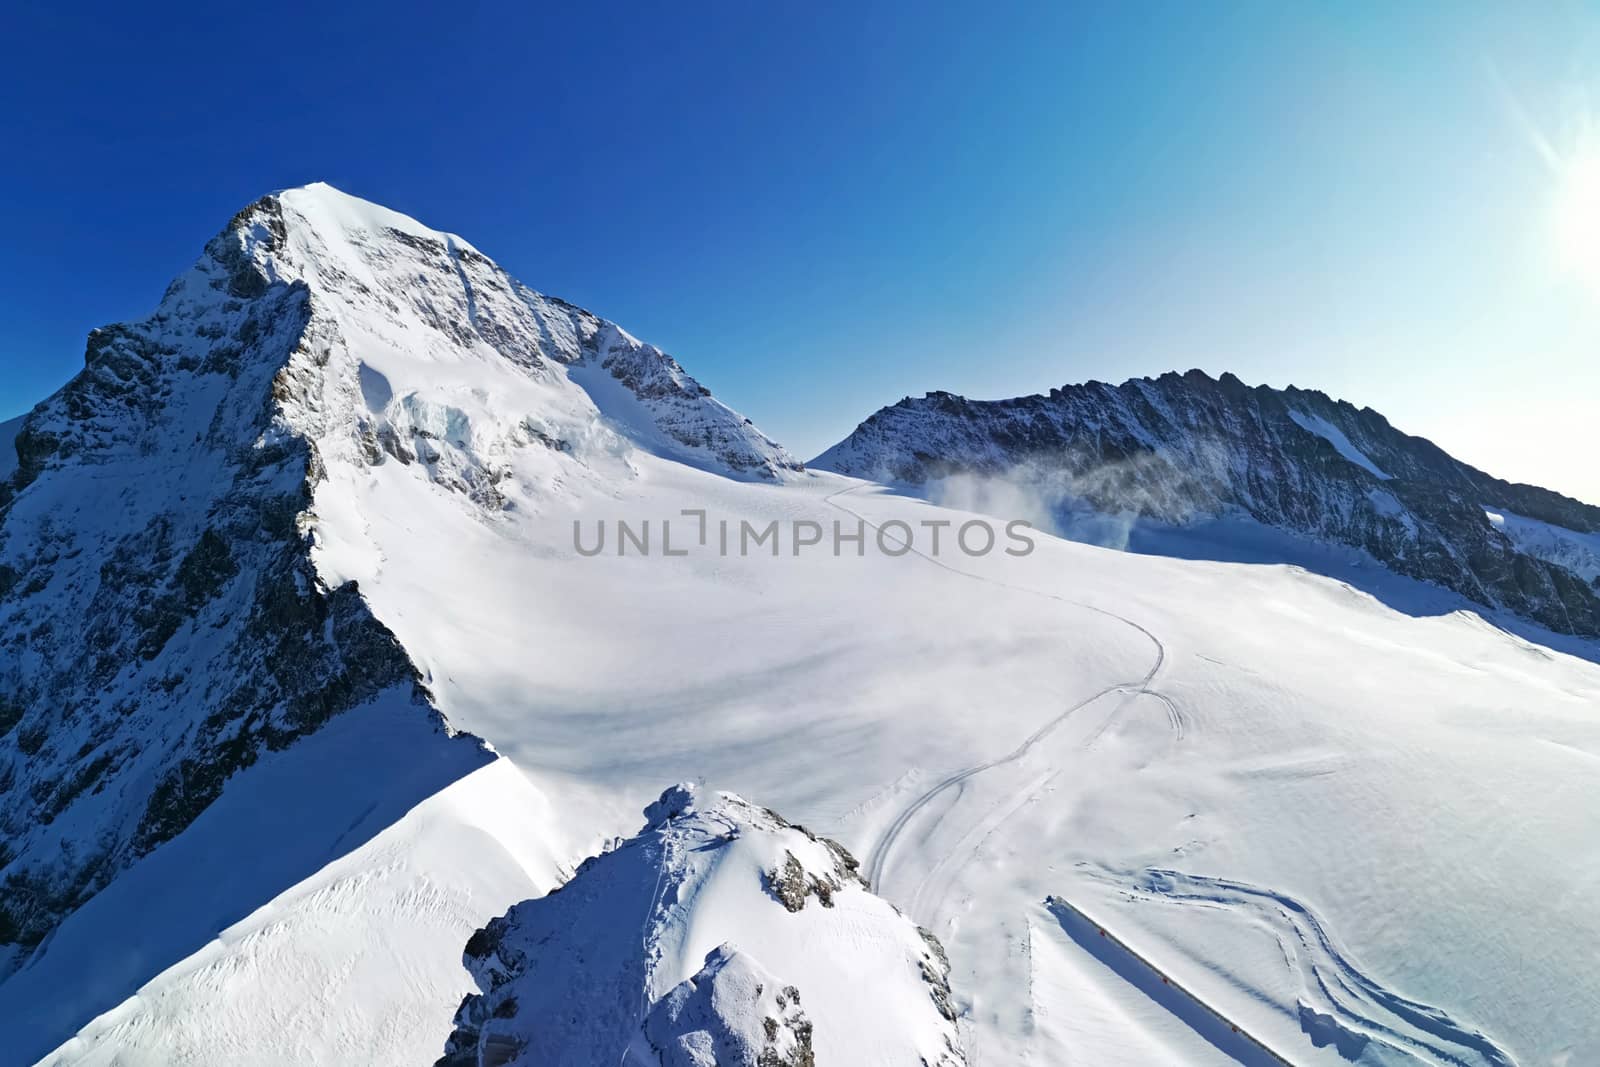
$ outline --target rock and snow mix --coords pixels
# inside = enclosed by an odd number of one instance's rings
[[[1562,566],[1600,588],[1600,531],[1582,532],[1508,511],[1485,508],[1485,515],[1492,525],[1526,553]]]
[[[0,978],[43,951],[64,919],[197,821],[238,777],[359,708],[424,724],[430,740],[414,739],[410,723],[361,719],[380,735],[404,736],[420,750],[370,768],[386,801],[415,803],[492,756],[442,721],[424,676],[350,580],[372,559],[327,531],[341,515],[362,528],[342,481],[388,463],[491,514],[509,506],[501,485],[519,453],[551,456],[550,478],[586,478],[599,462],[624,470],[636,449],[734,477],[771,481],[799,466],[744,418],[720,403],[666,354],[577,307],[530,291],[460,239],[319,184],[266,197],[241,211],[167,291],[149,318],[92,332],[82,373],[24,417],[0,428],[0,729]],[[165,961],[314,870],[294,848],[246,858],[245,897],[190,887],[195,896],[102,973],[88,1002],[108,1009]],[[53,1033],[41,1012],[25,1012],[27,1032]],[[360,801],[353,782],[333,812]]]
[[[83,372],[0,437],[19,461],[0,486],[0,730],[14,743],[0,754],[0,780],[12,795],[0,818],[0,974],[125,866],[182,830],[217,797],[228,777],[362,702],[428,703],[411,663],[329,557],[312,564],[317,512],[348,503],[326,487],[330,467],[413,463],[431,481],[498,508],[509,454],[524,449],[618,453],[634,438],[674,458],[745,477],[772,478],[797,464],[742,417],[719,403],[666,354],[579,308],[528,290],[462,240],[321,185],[268,196],[240,213],[144,321],[94,331]],[[489,389],[528,401],[518,419],[484,417]],[[390,381],[448,382],[425,397]]]
[[[1221,500],[1264,509],[1253,527],[1223,526],[1201,559],[1131,555],[1041,535],[1031,555],[808,553],[659,552],[663,522],[794,523],[861,528],[977,521],[954,491],[939,505],[796,464],[662,354],[584,312],[524,289],[463,241],[322,186],[247,208],[146,322],[96,333],[84,374],[23,421],[0,503],[0,956],[0,1065],[427,1063],[439,1057],[472,980],[460,956],[474,929],[560,883],[669,781],[698,777],[761,799],[861,855],[876,901],[832,848],[778,822],[722,842],[713,812],[757,824],[768,816],[718,799],[601,857],[554,895],[513,909],[534,926],[593,897],[586,942],[551,929],[553,950],[503,964],[613,977],[593,1015],[469,1009],[465,1023],[593,1025],[608,1056],[797,1056],[807,1024],[818,1064],[904,1061],[898,1019],[931,1059],[960,1047],[973,1062],[1226,1063],[1211,1036],[1084,946],[1043,901],[1070,901],[1290,1063],[1449,1063],[1599,1063],[1600,929],[1587,892],[1599,879],[1600,652],[1396,571],[1483,579],[1499,599],[1581,632],[1583,598],[1547,596],[1587,558],[1523,522],[1593,531],[1585,506],[1480,477],[1365,411],[1188,376],[986,407],[946,396],[892,408],[853,437],[847,451],[907,459],[883,474],[917,480],[943,457],[980,475],[1087,440],[1128,462],[1085,466],[1075,489],[1135,493],[1169,519]],[[1321,540],[1374,539],[1359,568],[1238,565],[1274,518]],[[656,553],[579,553],[572,531],[599,522],[651,525]],[[869,999],[840,997],[831,957],[882,971]],[[936,995],[943,966],[912,924],[934,931],[949,954],[951,1024]],[[1384,480],[1286,414],[1323,418]],[[486,1062],[516,1048],[482,1040]]]
[[[649,1067],[807,1067],[820,1063],[951,1067],[966,1062],[958,1050],[945,955],[937,940],[868,890],[847,850],[731,793],[707,796],[680,784],[648,807],[644,831],[580,865],[571,881],[541,898],[520,903],[472,937],[464,959],[482,991],[463,1001],[441,1067],[546,1064]]]
[[[1041,526],[1077,539],[1126,547],[1134,520],[1182,527],[1237,516],[1259,525],[1357,549],[1391,571],[1442,586],[1485,608],[1503,609],[1548,629],[1589,638],[1600,636],[1600,590],[1592,570],[1592,540],[1600,531],[1600,509],[1540,488],[1506,482],[1459,462],[1428,441],[1399,432],[1380,414],[1309,390],[1248,387],[1229,373],[1215,380],[1197,370],[1111,385],[1095,382],[1002,401],[975,401],[943,392],[905,399],[872,415],[846,438],[812,461],[812,466],[849,475],[930,487],[934,498],[989,511],[986,500],[1028,501]],[[1481,504],[1531,517],[1561,536],[1532,536],[1485,520]],[[1126,517],[1109,540],[1104,516]]]

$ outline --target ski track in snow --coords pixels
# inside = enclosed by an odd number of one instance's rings
[[[1246,911],[1273,931],[1290,966],[1300,972],[1302,994],[1298,1006],[1300,1026],[1315,1046],[1332,1045],[1344,1058],[1356,1059],[1370,1042],[1423,1062],[1462,1067],[1516,1067],[1515,1061],[1491,1039],[1440,1009],[1404,998],[1361,972],[1310,908],[1291,897],[1241,883],[1153,869],[1120,881],[1134,897]],[[909,545],[907,549],[933,565],[964,578],[1049,599],[1111,618],[1138,631],[1154,645],[1155,658],[1141,679],[1109,685],[1052,716],[1010,752],[943,777],[919,794],[898,814],[874,846],[866,864],[868,884],[879,890],[890,856],[906,829],[937,799],[989,770],[1016,763],[1075,713],[1115,693],[1124,697],[1085,743],[1092,746],[1129,703],[1145,695],[1163,703],[1175,739],[1183,740],[1186,719],[1174,700],[1151,687],[1166,661],[1167,647],[1151,630],[1116,612],[1056,594],[1021,587],[956,568]],[[955,875],[1009,819],[1037,798],[1057,774],[1035,778],[1001,800],[938,861],[918,885],[909,902],[913,915],[925,920],[930,906],[937,907]],[[823,502],[877,530],[878,526],[836,499],[863,487],[858,485],[827,495]],[[970,1060],[976,1064],[978,1053],[969,1024],[961,1027]],[[1101,877],[1116,877],[1107,867]]]
[[[1439,1008],[1407,998],[1366,974],[1330,932],[1324,920],[1305,903],[1287,895],[1246,883],[1158,868],[1129,871],[1084,865],[1095,879],[1118,887],[1136,901],[1225,910],[1240,913],[1271,932],[1283,953],[1286,965],[1299,979],[1298,1017],[1302,1029],[1317,1046],[1332,1044],[1343,1058],[1357,1060],[1372,1043],[1422,1063],[1466,1067],[1517,1067],[1514,1059],[1491,1038]]]
[[[1167,658],[1165,645],[1153,632],[1131,619],[1106,609],[1066,597],[1004,582],[954,567],[910,545],[906,545],[908,551],[951,574],[1012,591],[1049,599],[1112,619],[1136,630],[1151,642],[1155,651],[1154,661],[1142,677],[1132,681],[1112,684],[1072,704],[1049,719],[1011,751],[999,757],[963,769],[940,780],[915,798],[895,819],[874,847],[867,863],[867,883],[878,890],[888,859],[899,837],[922,810],[944,793],[989,770],[1017,762],[1076,712],[1113,693],[1125,694],[1125,698],[1116,711],[1141,695],[1149,695],[1163,701],[1177,737],[1181,739],[1185,728],[1182,715],[1173,700],[1149,688]],[[825,503],[876,530],[879,526],[836,500],[864,487],[856,484],[823,497]],[[1115,710],[1106,723],[1117,716]]]
[[[895,845],[917,816],[939,797],[990,770],[1017,763],[1075,713],[1112,694],[1122,694],[1123,699],[1087,741],[1091,746],[1128,704],[1145,694],[1163,702],[1176,739],[1184,735],[1184,718],[1175,701],[1149,688],[1166,661],[1166,646],[1151,630],[1115,612],[1053,593],[1015,585],[956,568],[907,544],[908,551],[951,574],[1004,589],[1045,598],[1111,619],[1136,630],[1153,644],[1155,656],[1145,673],[1136,680],[1109,685],[1054,714],[1010,752],[948,775],[918,795],[900,812],[874,846],[866,864],[867,884],[881,894],[883,874]],[[927,904],[939,905],[949,890],[940,890],[938,899],[930,901],[929,892],[939,884],[946,885],[1011,818],[1034,801],[1057,775],[1050,774],[1006,795],[938,861],[917,886],[910,899],[911,915],[929,924]],[[970,1019],[963,1018],[958,1025],[967,1062],[975,1067],[981,1060],[981,1051]],[[823,497],[825,503],[878,531],[878,525],[839,502],[837,498],[863,487],[858,484]]]

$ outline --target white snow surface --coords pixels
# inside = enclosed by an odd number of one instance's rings
[[[468,948],[468,963],[486,995],[462,1010],[483,1019],[477,1054],[485,1060],[498,1048],[519,1050],[507,1063],[605,1067],[748,1067],[805,1062],[796,1052],[809,1047],[818,1062],[957,1067],[956,1029],[945,1017],[944,959],[909,919],[865,889],[843,850],[730,793],[708,796],[682,785],[668,791],[648,809],[646,830],[585,864],[559,892],[518,905],[485,931],[483,948]]]
[[[1305,904],[1381,987],[1445,1014],[1519,1063],[1600,1056],[1587,1020],[1600,927],[1583,901],[1600,863],[1581,843],[1600,833],[1589,795],[1600,777],[1600,669],[1500,632],[1470,612],[1406,615],[1348,586],[1294,568],[1216,564],[1115,553],[1041,537],[1028,558],[853,554],[719,556],[717,519],[851,521],[843,506],[877,521],[970,518],[845,480],[819,475],[776,486],[737,483],[641,455],[598,483],[535,468],[511,483],[513,510],[490,517],[389,463],[344,483],[360,536],[328,519],[324,541],[427,670],[451,720],[484,735],[529,772],[579,839],[617,832],[658,781],[687,773],[757,796],[862,854],[877,890],[947,942],[966,1049],[994,1062],[1136,1063],[1147,1039],[1037,1022],[1073,1012],[1071,1003],[1045,1002],[1031,948],[1046,895],[1087,896],[1147,950],[1297,1063],[1340,1062],[1336,1045],[1316,1046],[1302,1021],[1329,1015],[1351,1032],[1380,1035],[1391,1020],[1335,1004],[1279,951],[1241,951],[1237,924],[1220,905],[1109,893],[1100,869],[1170,868],[1270,889]],[[706,508],[714,525],[708,549],[683,558],[575,554],[572,521],[649,521],[698,548],[683,508]],[[1137,1023],[1146,996],[1091,960],[1075,965]],[[1436,1036],[1389,1062],[1495,1063]],[[1185,1062],[1206,1062],[1208,1042],[1171,1023],[1162,1039]],[[1183,921],[1158,926],[1170,907]]]
[[[127,954],[141,948],[152,961],[186,940],[194,945],[109,1012],[101,1014],[40,1063],[50,1065],[368,1063],[429,1063],[446,1033],[449,1007],[473,988],[459,961],[459,946],[508,899],[542,892],[557,884],[562,870],[549,849],[551,834],[539,795],[508,761],[499,760],[438,784],[411,809],[384,813],[371,838],[348,852],[348,842],[407,778],[407,764],[376,760],[401,718],[384,723],[349,712],[293,753],[278,757],[280,775],[246,778],[168,847],[158,850],[67,922],[41,963],[48,971],[0,988],[0,1016],[21,1019],[26,1030],[54,1022],[23,1011],[8,995],[56,991],[62,1009],[69,1012],[84,983],[116,985],[122,974],[101,975],[97,968],[131,969]],[[233,883],[278,872],[285,841],[320,858],[311,876],[276,896],[250,898]],[[434,745],[405,753],[411,760],[436,760],[451,747]]]
[[[537,363],[437,324],[466,317],[466,287],[384,268],[393,240],[355,241],[376,219],[325,189],[284,194],[285,207],[313,226],[280,261],[316,275],[310,300],[336,329],[324,385],[296,416],[328,468],[315,496],[316,563],[329,585],[351,578],[421,669],[450,723],[486,738],[505,758],[439,793],[258,908],[242,929],[165,970],[55,1053],[49,1063],[427,1063],[440,1055],[467,978],[459,959],[470,928],[550,885],[554,872],[637,827],[636,812],[668,782],[697,778],[767,804],[860,855],[872,889],[941,939],[949,952],[961,1047],[971,1063],[1227,1063],[1207,1036],[1073,937],[1043,901],[1068,899],[1293,1064],[1582,1064],[1600,1062],[1600,923],[1591,900],[1600,878],[1600,666],[1509,634],[1456,604],[1406,611],[1298,567],[1209,562],[1115,552],[1041,535],[1030,555],[962,555],[948,526],[935,555],[922,522],[978,519],[848,478],[795,471],[755,436],[737,436],[739,465],[718,460],[744,424],[695,407],[713,445],[685,430],[683,390],[638,412],[581,387],[598,361],[558,324],[530,313]],[[714,897],[684,902],[682,951],[659,965],[642,1003],[697,973],[728,935]],[[796,549],[792,523],[908,523],[920,553],[889,555],[876,540]],[[21,973],[0,989],[1,1018],[45,1005],[70,1018],[78,994],[70,982]],[[778,552],[719,553],[719,522],[781,523]],[[119,920],[134,924],[147,896],[129,888],[99,929],[105,960],[116,959]],[[651,527],[651,553],[618,555],[617,520]],[[362,444],[384,425],[416,449],[413,463]],[[806,990],[802,1000],[821,1041],[835,1010]],[[590,545],[600,521],[610,535],[600,556],[576,551],[574,523]],[[753,961],[787,982],[789,962],[750,947]],[[594,351],[637,352],[619,330]],[[478,321],[502,320],[475,285]],[[200,822],[145,861],[205,832]],[[493,771],[497,789],[459,790]]]
[[[1298,425],[1310,432],[1327,440],[1341,456],[1350,462],[1366,470],[1381,480],[1390,480],[1392,476],[1384,472],[1353,444],[1341,429],[1321,417],[1291,409],[1288,416]]]
[[[1600,821],[1584,798],[1600,777],[1600,669],[1510,636],[1468,612],[1408,615],[1346,585],[1293,568],[1216,564],[1109,552],[1040,536],[1032,556],[923,557],[844,553],[719,555],[718,520],[853,522],[845,507],[876,521],[971,518],[840,478],[806,475],[779,485],[741,484],[635,453],[630,467],[564,472],[568,457],[541,453],[507,484],[512,510],[489,519],[390,463],[345,480],[350,509],[365,525],[327,521],[324,541],[428,673],[451,720],[486,737],[535,777],[568,826],[615,834],[660,780],[691,775],[758,797],[864,856],[875,888],[947,943],[966,1050],[993,1062],[1139,1063],[1135,1041],[1037,1025],[1043,1005],[1028,945],[1046,896],[1104,892],[1083,863],[1130,871],[1157,865],[1269,888],[1306,902],[1382,987],[1466,1022],[1520,1062],[1600,1056],[1582,1004],[1599,991],[1589,962],[1600,949],[1600,926],[1582,902],[1600,859],[1577,843],[1598,838]],[[1236,953],[1237,927],[1216,907],[1166,903],[1186,916],[1150,949],[1297,1063],[1341,1062],[1335,1045],[1317,1046],[1302,1026],[1302,1003],[1358,1032],[1380,1033],[1387,1020],[1340,1009],[1280,956]],[[615,521],[653,522],[658,554],[616,556]],[[709,512],[709,545],[680,559],[659,556],[663,520],[677,544],[700,549],[685,507]],[[601,557],[578,557],[571,524],[607,520],[614,537]],[[1112,894],[1104,918],[1143,931],[1152,905]],[[1476,1062],[1442,1039],[1404,1054],[1417,1063]],[[1084,965],[1136,1020],[1144,994]],[[1179,1062],[1204,1062],[1208,1043],[1178,1028]],[[1530,950],[1543,962],[1533,976],[1521,964]]]

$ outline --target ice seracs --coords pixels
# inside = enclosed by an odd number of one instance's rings
[[[705,793],[680,784],[646,809],[647,826],[637,835],[586,861],[560,890],[517,905],[472,937],[464,959],[482,991],[464,1000],[441,1067],[560,1064],[572,1067],[810,1067],[815,1063],[956,1067],[966,1062],[958,1047],[945,954],[936,939],[868,890],[847,850],[731,793]]]

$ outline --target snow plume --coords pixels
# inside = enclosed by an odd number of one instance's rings
[[[925,487],[930,502],[952,509],[1027,521],[1036,528],[1060,535],[1055,515],[1060,502],[1040,481],[1019,470],[1013,470],[999,476],[959,473],[931,481]]]
[[[1065,539],[1125,551],[1138,521],[1145,517],[1179,526],[1213,510],[1203,482],[1187,471],[1182,473],[1160,452],[1141,452],[1109,462],[1079,455],[1057,456],[1047,462],[1035,459],[1013,465],[998,473],[961,472],[930,480],[925,487],[930,501],[943,507],[1026,520],[1035,527]],[[1204,472],[1225,461],[1221,447],[1204,443],[1195,446],[1194,467]]]

